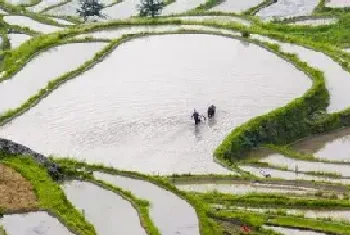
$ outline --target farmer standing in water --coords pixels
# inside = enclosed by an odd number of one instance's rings
[[[195,108],[193,114],[191,117],[193,117],[195,122],[195,125],[198,125],[199,124],[201,120],[200,121],[200,117],[201,115],[204,119],[205,121],[205,117],[204,116],[199,114],[197,110],[196,112]]]

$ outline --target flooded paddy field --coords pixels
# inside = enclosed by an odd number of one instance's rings
[[[350,97],[346,95],[350,87],[350,73],[342,68],[341,65],[336,62],[322,52],[317,52],[307,48],[298,45],[286,43],[282,43],[274,39],[259,35],[252,35],[253,38],[266,42],[270,43],[274,43],[280,45],[282,51],[289,53],[296,53],[300,59],[305,62],[309,65],[320,70],[324,73],[326,84],[327,89],[330,95],[330,103],[327,108],[327,112],[330,113],[338,112],[343,110],[350,106]]]
[[[277,0],[277,2],[267,7],[260,10],[256,15],[262,17],[262,18],[275,17],[287,17],[304,16],[311,15],[312,12],[317,5],[319,1],[317,0]]]
[[[6,22],[11,25],[16,25],[29,28],[32,30],[37,31],[43,33],[52,33],[56,31],[61,30],[62,28],[57,26],[49,25],[41,23],[30,18],[25,16],[4,16],[3,18],[5,22]]]
[[[256,6],[262,2],[264,1],[262,0],[250,0],[240,1],[230,0],[226,0],[224,1],[218,5],[210,9],[210,11],[221,12],[232,12],[241,13],[251,8]]]
[[[324,233],[320,233],[309,230],[294,229],[281,227],[271,226],[264,226],[264,228],[270,229],[276,232],[286,235],[327,235]]]
[[[340,130],[334,131],[326,134],[320,135],[300,141],[290,146],[295,150],[303,153],[312,154],[316,157],[322,160],[322,159],[334,161],[346,162],[350,162],[350,128],[345,128]]]
[[[205,0],[195,0],[191,1],[183,0],[176,0],[176,1],[172,3],[165,7],[162,11],[162,15],[169,15],[181,13],[188,11],[197,7],[199,7],[200,4],[203,4],[207,1]]]
[[[133,179],[122,176],[106,174],[98,172],[94,172],[95,178],[100,179],[106,182],[122,188],[134,193],[137,197],[145,199],[151,202],[152,206],[150,211],[150,215],[154,221],[156,226],[160,229],[161,234],[176,234],[193,235],[200,234],[199,231],[198,219],[196,213],[189,203],[170,192],[153,184],[140,180]],[[169,220],[169,218],[176,218],[176,220]]]
[[[120,168],[155,174],[190,173],[228,173],[228,171],[215,163],[212,158],[212,151],[232,128],[252,118],[284,105],[296,97],[301,96],[311,85],[310,79],[286,62],[256,45],[244,44],[240,41],[218,36],[204,35],[169,35],[167,36],[155,36],[134,40],[119,47],[101,63],[72,81],[66,83],[35,107],[10,124],[0,128],[0,135],[21,142],[46,154],[53,154],[59,156],[70,156],[92,163],[102,163]],[[194,126],[190,116],[194,108],[203,114],[211,103],[218,107],[217,117],[199,126]],[[32,139],[24,138],[22,125],[28,126],[25,130],[33,134]],[[135,57],[140,51],[142,55],[152,55],[154,59],[145,61],[143,56]],[[251,64],[256,65],[252,71]],[[235,67],[239,60],[240,65]],[[203,50],[204,45],[208,50]],[[277,63],[279,68],[275,70]]]
[[[325,5],[326,7],[337,8],[341,8],[350,7],[350,1],[346,0],[327,0]]]
[[[290,158],[284,156],[280,154],[272,154],[260,160],[263,162],[267,162],[270,165],[277,166],[286,167],[290,170],[294,170],[297,169],[297,171],[306,172],[310,171],[319,172],[332,173],[336,174],[340,176],[350,177],[350,165],[331,164],[329,163],[319,162],[307,161],[297,160]]]
[[[8,37],[11,45],[11,49],[12,47],[13,49],[18,47],[19,46],[23,43],[32,38],[32,36],[24,34],[8,34]]]
[[[190,184],[182,183],[180,184],[176,184],[176,187],[183,191],[196,192],[201,192],[203,193],[216,191],[222,193],[243,194],[247,194],[255,192],[258,193],[276,193],[297,194],[315,193],[317,190],[313,188],[296,187],[292,185],[281,185],[257,183],[243,184],[228,184],[230,183],[224,184],[215,183],[209,184]]]
[[[72,181],[70,182],[66,182],[62,187],[69,201],[80,210],[83,210],[83,213],[88,221],[93,224],[98,234],[105,235],[124,234],[147,235],[140,223],[138,215],[136,211],[129,202],[123,199],[117,194],[106,190],[90,183],[77,181]]]
[[[246,165],[241,165],[240,167],[241,169],[250,173],[260,178],[265,178],[265,176],[260,172],[264,172],[264,174],[270,174],[272,178],[276,178],[288,180],[307,180],[321,182],[325,182],[345,184],[350,184],[350,179],[345,179],[339,178],[341,179],[326,177],[328,176],[322,176],[310,175],[302,173],[297,173],[293,171],[280,170],[266,167],[261,167]]]

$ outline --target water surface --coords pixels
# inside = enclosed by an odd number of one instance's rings
[[[102,9],[101,13],[104,15],[108,16],[109,20],[112,19],[120,19],[127,18],[129,17],[138,15],[137,6],[137,4],[141,4],[139,0],[123,0],[121,3],[115,4],[113,6],[106,8]]]
[[[176,0],[176,1],[168,5],[164,8],[162,10],[162,15],[170,15],[174,14],[183,13],[192,9],[199,7],[200,4],[203,4],[207,1],[205,0],[190,0],[192,1],[186,0]]]
[[[275,17],[290,17],[311,15],[313,10],[317,5],[319,1],[320,0],[277,0],[277,2],[267,7],[260,10],[256,15],[264,18]]]
[[[348,0],[327,0],[325,5],[326,7],[339,8],[350,7],[350,1]]]
[[[44,24],[34,20],[28,17],[24,16],[5,16],[3,17],[4,21],[11,25],[19,25],[17,26],[27,27],[35,31],[41,32],[44,33],[52,33],[61,29],[63,29],[61,27],[49,25]]]
[[[233,128],[252,118],[284,105],[303,94],[311,85],[310,79],[290,64],[271,53],[255,45],[220,36],[206,35],[163,35],[137,39],[121,45],[103,61],[90,70],[63,85],[25,114],[15,119],[12,123],[0,128],[0,136],[14,140],[45,154],[59,156],[69,156],[92,163],[101,163],[124,169],[156,174],[189,173],[229,173],[213,161],[212,152]],[[204,115],[210,104],[217,105],[217,116],[213,119],[195,127],[191,116],[194,108]]]
[[[269,38],[265,36],[257,35],[252,35],[253,38],[260,40],[264,42],[280,44],[282,52],[296,53],[301,61],[307,62],[309,66],[316,68],[324,72],[326,84],[326,88],[328,89],[330,96],[330,104],[327,108],[327,112],[330,113],[341,111],[349,107],[350,107],[350,96],[347,95],[348,91],[350,88],[350,73],[344,70],[338,63],[334,61],[329,57],[321,52],[317,52],[307,48],[302,47],[298,45],[286,43],[282,43],[276,40]]]
[[[217,191],[221,193],[243,194],[254,193],[254,192],[261,193],[292,193],[303,194],[309,192],[316,192],[316,189],[299,187],[295,187],[290,185],[286,185],[264,184],[255,183],[245,184],[219,184],[177,184],[176,187],[183,191],[202,192],[204,193],[209,192]]]
[[[313,154],[320,159],[324,159],[336,161],[343,161],[350,162],[350,128],[346,128],[344,129],[338,130],[331,132],[327,134],[320,135],[300,141],[293,145],[292,148],[303,153]]]
[[[3,215],[5,216],[0,219],[0,226],[2,224],[8,235],[39,235],[37,234],[46,235],[51,235],[55,234],[64,235],[73,235],[64,225],[60,223],[58,219],[52,217],[46,212],[41,211],[39,212],[31,212],[24,214]]]
[[[41,53],[33,59],[26,65],[12,78],[1,83],[0,84],[0,100],[3,100],[0,104],[0,113],[6,112],[9,109],[13,109],[20,106],[29,98],[35,94],[41,89],[45,87],[49,81],[57,78],[67,72],[75,69],[93,57],[95,53],[102,49],[105,43],[76,43],[72,44],[65,44],[48,50],[48,51]]]
[[[11,46],[12,49],[16,48],[22,44],[23,43],[32,38],[32,36],[24,34],[8,34],[8,36]]]
[[[35,12],[39,12],[45,9],[46,8],[60,3],[64,1],[62,0],[42,0],[41,2],[31,7],[28,7],[27,10]]]
[[[312,171],[321,172],[334,173],[342,176],[346,176],[349,177],[350,175],[350,165],[331,164],[322,162],[315,162],[298,160],[286,157],[280,154],[271,154],[271,155],[261,160],[262,162],[266,162],[272,165],[277,166],[281,166],[286,167],[290,170],[294,170],[297,169],[300,171]]]
[[[210,9],[209,11],[222,12],[233,12],[240,13],[245,11],[260,4],[264,0],[224,0],[223,2],[216,6]]]
[[[276,232],[287,235],[326,235],[325,233],[321,233],[310,231],[312,230],[307,230],[293,229],[281,227],[268,226],[264,225],[263,227],[267,229],[271,229],[275,231]]]

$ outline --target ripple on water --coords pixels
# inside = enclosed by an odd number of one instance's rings
[[[95,229],[99,235],[131,234],[134,235],[147,235],[140,223],[138,215],[131,203],[125,200],[117,194],[99,187],[91,183],[76,181],[71,182],[66,182],[62,187],[67,197],[72,203],[76,207],[80,210],[84,210],[85,217],[90,223],[94,225]]]
[[[9,124],[0,128],[0,135],[14,140],[46,154],[53,154],[57,156],[71,156],[92,163],[102,163],[120,168],[156,174],[189,173],[229,173],[226,169],[214,163],[212,153],[226,135],[236,126],[254,117],[285,105],[293,99],[302,95],[311,85],[311,80],[293,66],[258,46],[219,36],[207,35],[165,35],[147,37],[129,42],[120,46],[104,61],[77,78],[68,82],[26,113]],[[195,127],[190,117],[194,107],[204,114],[211,103],[217,106],[216,119]]]
[[[39,212],[31,212],[23,214],[4,215],[4,217],[0,219],[0,225],[3,225],[6,232],[10,235],[35,235],[39,234],[46,235],[58,234],[63,235],[72,235],[66,227],[60,223],[58,219],[52,217],[46,212],[41,211]]]

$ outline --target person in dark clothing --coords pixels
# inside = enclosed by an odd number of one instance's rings
[[[199,114],[197,110],[196,112],[195,108],[193,114],[191,117],[194,118],[195,124],[196,125],[198,125],[199,124],[201,120],[200,119],[201,115],[205,120],[205,117],[204,116]]]
[[[214,115],[216,111],[216,107],[213,105],[212,105],[208,107],[208,112],[207,110],[208,118],[212,118]]]

